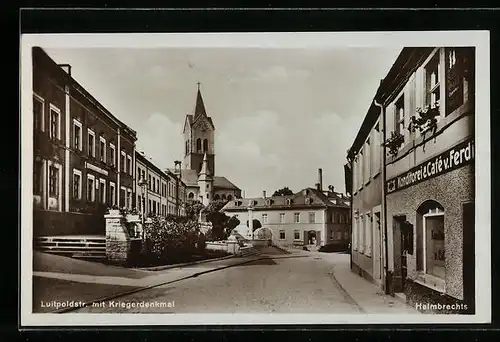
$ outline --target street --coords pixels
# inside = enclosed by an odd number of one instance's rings
[[[130,295],[109,300],[101,305],[82,308],[72,312],[79,313],[89,312],[96,313],[246,313],[360,313],[365,312],[339,283],[333,273],[332,254],[324,258],[319,253],[315,254],[300,253],[287,255],[272,247],[267,247],[262,252],[261,259],[253,262],[210,272],[169,284],[141,291]],[[210,263],[188,267],[200,272],[213,267]],[[339,262],[345,264],[348,259],[347,255],[340,254],[334,257],[338,257]],[[132,307],[140,303],[162,303],[148,307]]]

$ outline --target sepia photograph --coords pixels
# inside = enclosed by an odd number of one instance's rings
[[[121,325],[476,323],[491,322],[489,123],[489,36],[487,31],[375,32],[172,34],[24,34],[21,39],[21,304],[21,324],[30,326]]]

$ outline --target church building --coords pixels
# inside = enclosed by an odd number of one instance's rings
[[[225,177],[216,175],[215,168],[215,126],[211,118],[207,115],[204,103],[198,82],[198,89],[194,113],[186,115],[183,131],[185,146],[184,159],[182,168],[175,171],[180,173],[181,179],[186,184],[187,200],[192,201],[198,200],[206,205],[213,200],[232,200],[236,198],[241,198],[241,189],[235,185]]]

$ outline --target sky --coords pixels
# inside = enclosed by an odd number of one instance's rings
[[[243,190],[246,197],[261,196],[263,189],[270,193],[285,186],[296,192],[306,187],[313,187],[318,180],[318,168],[323,168],[323,188],[333,184],[336,191],[345,191],[343,166],[346,162],[346,152],[353,142],[379,85],[397,58],[401,48],[319,48],[297,49],[247,48],[86,48],[64,49],[45,48],[47,52],[58,64],[71,64],[73,77],[114,115],[137,132],[137,150],[142,151],[162,168],[173,167],[175,160],[183,160],[184,145],[182,132],[185,116],[194,110],[197,88],[199,82],[207,113],[215,123],[215,155],[216,175],[226,177]]]

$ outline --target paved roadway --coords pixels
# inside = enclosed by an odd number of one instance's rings
[[[96,313],[135,313],[139,312],[156,313],[343,313],[359,313],[360,309],[338,284],[331,274],[333,263],[320,258],[285,255],[276,248],[267,247],[262,251],[267,259],[203,274],[196,277],[139,292],[128,296],[115,299],[115,303],[137,303],[141,301],[163,303],[168,303],[174,307],[152,308],[130,308],[110,307],[110,303],[105,303],[105,307],[88,307],[77,310],[75,313],[91,312]],[[191,266],[202,272],[205,266],[202,264]]]

